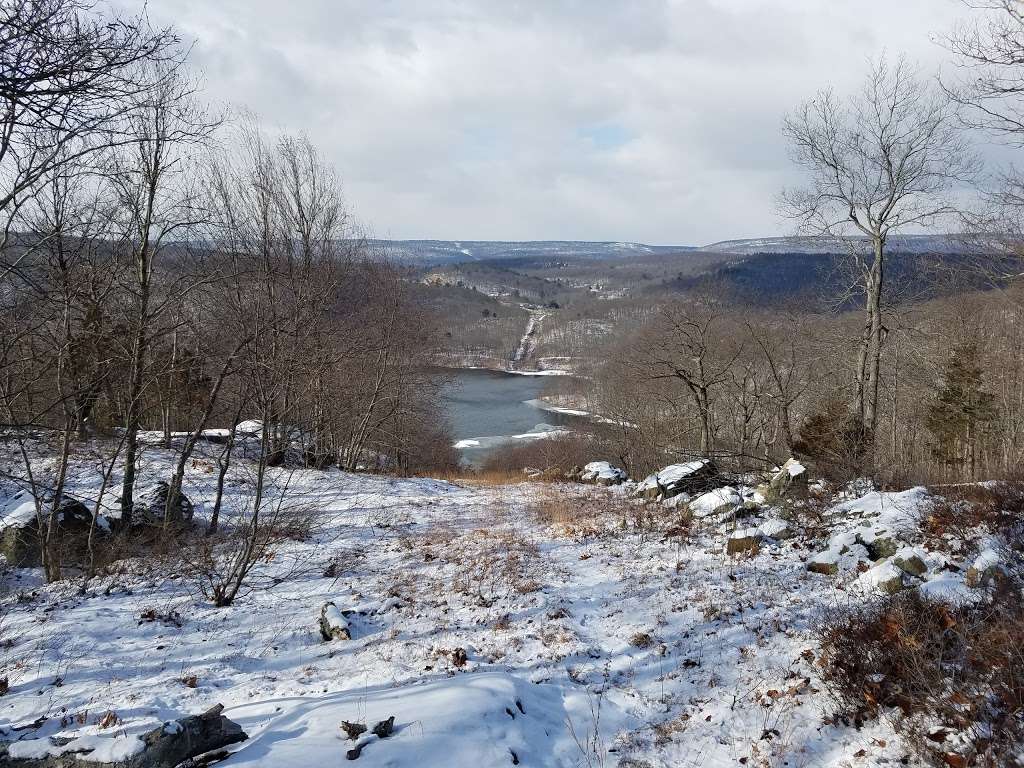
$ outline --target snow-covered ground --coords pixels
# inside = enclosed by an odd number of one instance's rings
[[[339,728],[343,720],[369,724],[395,716],[395,733],[388,738],[365,737],[358,765],[469,768],[492,766],[869,766],[898,764],[908,751],[885,721],[855,729],[825,719],[831,705],[817,676],[815,630],[824,609],[855,599],[856,570],[825,576],[808,572],[806,561],[816,551],[800,540],[767,541],[751,556],[729,557],[722,531],[712,526],[685,539],[664,536],[663,527],[636,524],[620,489],[529,484],[490,486],[300,470],[288,478],[288,499],[315,511],[315,528],[306,541],[290,540],[275,548],[252,576],[254,589],[228,608],[215,608],[202,597],[191,569],[170,557],[122,566],[79,593],[77,582],[42,585],[38,571],[24,569],[8,574],[0,629],[0,659],[10,688],[0,699],[0,738],[20,738],[26,751],[45,750],[53,734],[122,740],[127,754],[138,735],[160,723],[221,703],[250,736],[224,765],[299,767],[339,764],[354,745]],[[324,642],[317,627],[322,605],[331,600],[346,614],[353,639]],[[210,504],[214,467],[200,458],[189,471],[184,491],[196,502]],[[153,480],[170,467],[166,451],[150,448],[142,472]],[[553,506],[591,512],[552,523],[537,510]],[[82,466],[72,475],[71,492],[88,497],[90,473]],[[874,494],[868,504],[884,509],[894,495]],[[651,504],[646,512],[669,515],[671,509]]]

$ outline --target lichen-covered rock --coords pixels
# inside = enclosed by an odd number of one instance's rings
[[[819,574],[826,575],[834,575],[838,573],[839,569],[839,564],[838,557],[832,557],[833,553],[820,553],[808,561],[807,567],[808,571]]]
[[[903,545],[887,528],[876,526],[866,526],[857,530],[855,534],[857,542],[863,545],[867,550],[872,561],[879,561],[893,556],[900,550]]]
[[[928,571],[923,552],[913,547],[903,547],[891,556],[890,562],[895,566],[907,574],[918,577],[923,577]]]
[[[894,594],[904,589],[904,572],[890,562],[884,562],[869,569],[859,577],[858,582],[866,588],[876,590],[885,594]]]

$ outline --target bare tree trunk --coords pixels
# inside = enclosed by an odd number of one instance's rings
[[[171,512],[178,503],[180,497],[182,484],[186,465],[216,405],[222,387],[229,374],[235,359],[241,349],[247,344],[249,340],[242,340],[225,360],[209,394],[202,414],[197,425],[186,437],[170,483],[165,505],[163,529],[167,533]]]

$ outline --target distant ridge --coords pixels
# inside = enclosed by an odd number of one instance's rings
[[[423,239],[401,240],[374,239],[368,242],[398,262],[423,267],[482,261],[521,259],[578,261],[618,260],[636,256],[663,256],[677,254],[715,253],[745,256],[760,254],[843,254],[851,242],[866,250],[869,246],[866,238],[838,238],[832,239],[804,236],[789,236],[726,240],[702,246],[676,245],[651,245],[633,242],[597,241],[514,241],[438,240]],[[943,234],[908,234],[889,237],[888,251],[909,254],[964,254],[985,250],[959,236]]]
[[[852,242],[865,249],[869,249],[869,241],[862,237],[838,238],[833,239],[805,236],[792,236],[729,240],[706,245],[696,250],[703,252],[717,252],[741,255],[790,253],[811,254],[842,254]],[[888,251],[912,254],[962,254],[979,250],[978,246],[957,235],[941,234],[892,235],[888,240]]]
[[[371,240],[370,244],[385,250],[392,259],[400,262],[425,266],[500,259],[539,258],[578,260],[620,259],[632,255],[672,254],[696,250],[694,246],[652,246],[640,243],[601,241],[492,241],[412,240]]]

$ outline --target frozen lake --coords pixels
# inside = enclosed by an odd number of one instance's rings
[[[581,417],[543,410],[536,401],[543,390],[547,377],[510,374],[496,371],[463,369],[453,372],[451,382],[445,385],[442,396],[459,450],[467,464],[479,465],[490,452],[501,446],[524,440],[538,439],[546,433],[581,423]]]

